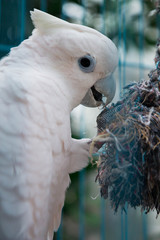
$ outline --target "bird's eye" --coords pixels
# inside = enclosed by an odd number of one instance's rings
[[[96,64],[96,62],[95,58],[88,54],[89,55],[86,55],[78,59],[78,63],[80,68],[83,72],[88,73],[93,72]]]

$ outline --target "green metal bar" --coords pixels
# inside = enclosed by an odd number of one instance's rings
[[[26,5],[26,0],[21,0],[21,28],[20,37],[20,41],[23,41],[24,40],[25,32],[25,19]]]
[[[126,202],[125,207],[125,211],[123,210],[121,210],[121,240],[128,240],[128,205]]]
[[[124,222],[123,218],[124,214],[123,209],[121,212],[121,240],[124,240]]]
[[[47,10],[47,0],[41,0],[40,3],[40,9],[46,12]]]
[[[141,14],[139,18],[139,75],[140,79],[142,79],[144,75],[144,69],[142,68],[144,56],[144,18],[143,20],[144,5],[143,0],[140,0],[141,10]]]
[[[79,240],[84,240],[85,238],[85,205],[84,198],[85,186],[84,182],[85,184],[85,170],[83,170],[79,172],[79,197],[80,195],[79,202]]]
[[[160,38],[160,14],[157,14],[157,21],[156,19],[157,27],[157,38]]]
[[[106,17],[105,19],[106,7],[106,0],[103,0],[102,4],[101,5],[101,14],[102,18],[101,16],[102,26],[101,31],[104,35],[105,34],[106,28],[105,21]]]
[[[124,61],[123,70],[123,88],[126,84],[126,41],[127,37],[126,32],[126,0],[123,0],[122,3],[122,25],[123,41],[123,57]],[[125,206],[125,210],[124,223],[124,234],[125,240],[128,240],[128,207],[126,202]]]
[[[106,237],[106,210],[105,212],[106,208],[106,201],[105,200],[101,198],[101,238],[99,239],[104,240],[108,239]]]
[[[140,81],[144,76],[144,69],[142,68],[144,56],[144,15],[143,17],[144,9],[144,4],[143,0],[140,0],[141,12],[139,19],[139,75]],[[142,218],[142,234],[143,240],[147,240],[147,217],[145,213],[143,211]],[[143,157],[142,161],[144,162],[144,154]]]
[[[128,62],[126,61],[124,62],[125,61],[121,62],[121,66],[124,66],[132,68],[138,68],[139,67],[139,63],[133,62]],[[145,69],[143,70],[147,69],[145,70],[150,69],[151,69],[155,66],[153,65],[141,64],[141,69]]]
[[[122,27],[123,31],[122,29],[123,33],[123,57],[124,61],[123,72],[123,88],[126,84],[126,2],[127,1],[123,0],[122,11],[122,23],[123,23]]]
[[[128,240],[128,205],[126,201],[125,208],[125,240]]]
[[[57,232],[56,239],[59,240],[63,240],[63,215],[62,217],[63,213],[61,216],[61,223]]]
[[[0,30],[1,28],[1,14],[2,8],[2,4],[1,0],[0,1]]]
[[[121,71],[122,67],[121,55],[122,35],[122,22],[121,18],[122,14],[121,11],[122,13],[121,4],[121,0],[118,0],[118,5],[117,10],[118,8],[118,15],[117,13],[118,19],[118,43],[119,59],[118,67],[119,75],[119,92],[121,92],[122,88],[122,80],[121,82],[122,78],[121,80],[122,73],[122,69]]]
[[[121,53],[122,47],[122,4],[121,0],[118,0],[118,4],[117,8],[118,14],[117,12],[118,20],[118,43],[119,59],[118,67],[119,77],[119,93],[121,93],[122,89],[122,51]],[[121,240],[124,240],[124,222],[123,218],[124,216],[123,217],[124,214],[122,210],[121,211],[120,219],[121,225]],[[118,155],[116,158],[118,162]]]
[[[147,240],[148,239],[147,235],[148,237],[147,224],[147,217],[145,213],[146,212],[143,212],[142,217],[142,226],[143,240]]]
[[[64,14],[63,9],[63,5],[68,1],[66,0],[61,0],[61,18],[65,20],[66,16]]]
[[[0,51],[4,51],[4,52],[8,51],[13,47],[15,46],[11,45],[0,44]]]
[[[101,199],[100,207],[101,211],[101,235],[100,239],[102,240],[106,240],[107,239],[106,236],[106,210],[105,212],[106,208],[106,202],[102,197]],[[102,22],[101,33],[105,34],[106,27],[105,26],[105,21],[106,5],[106,0],[103,0],[102,4],[101,5],[101,20]]]
[[[86,0],[81,0],[81,4],[83,8],[84,9],[83,14],[82,24],[85,25],[86,25]]]

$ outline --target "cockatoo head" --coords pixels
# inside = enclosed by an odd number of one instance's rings
[[[96,107],[102,104],[102,96],[104,95],[107,99],[106,104],[108,104],[114,97],[116,86],[112,75],[117,65],[118,59],[117,49],[112,41],[107,37],[95,30],[88,27],[76,24],[72,24],[48,14],[36,9],[30,14],[35,27],[43,41],[46,46],[46,57],[48,54],[50,61],[57,73],[57,76],[64,80],[67,92],[68,90],[72,96],[73,106],[74,107],[81,103],[86,106],[92,107]]]

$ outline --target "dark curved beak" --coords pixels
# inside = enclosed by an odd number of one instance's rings
[[[113,73],[105,78],[98,80],[88,91],[82,101],[81,104],[88,107],[97,107],[101,105],[102,104],[106,105],[110,103],[114,97],[115,93],[116,87],[115,81],[113,77]],[[105,103],[104,104],[102,98],[105,97],[107,98]]]

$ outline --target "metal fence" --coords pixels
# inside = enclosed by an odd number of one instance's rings
[[[146,61],[145,57],[152,55],[146,55],[144,32],[146,26],[145,17],[144,0],[121,0],[117,1],[111,0],[92,1],[83,0],[81,1],[74,1],[81,7],[83,13],[81,19],[81,24],[88,24],[87,19],[88,7],[91,2],[95,2],[98,7],[99,18],[98,19],[100,22],[98,30],[105,34],[108,33],[113,37],[119,50],[119,63],[117,71],[115,75],[118,80],[117,83],[117,95],[129,81],[138,80],[146,77],[146,73],[152,68],[153,64],[152,58]],[[64,210],[64,216],[59,230],[55,236],[55,239],[60,240],[74,239],[85,240],[95,239],[106,240],[139,240],[160,239],[160,230],[154,237],[149,232],[149,218],[153,219],[138,210],[131,210],[126,207],[126,213],[120,212],[115,216],[110,208],[109,203],[103,200],[98,197],[96,205],[97,210],[95,215],[88,216],[88,218],[98,218],[99,223],[97,228],[94,224],[88,230],[86,216],[86,198],[87,198],[89,202],[95,201],[89,196],[86,197],[86,184],[87,175],[93,171],[91,169],[89,173],[83,170],[75,177],[78,178],[79,185],[77,185],[79,192],[77,192],[79,205],[77,207],[78,214],[76,216],[78,224],[78,228],[73,225],[75,218],[67,225],[68,220],[65,216],[67,214]],[[34,1],[30,0],[0,0],[0,58],[9,52],[10,48],[16,46],[31,33],[31,22],[29,18],[29,11],[36,7],[42,10],[47,11],[50,6],[50,12],[59,1],[49,0]],[[139,4],[139,11],[136,16],[136,27],[137,55],[132,60],[129,56],[128,50],[130,43],[128,36],[128,27],[129,15],[128,17],[129,5],[131,2]],[[81,117],[81,124],[79,127],[80,137],[84,137],[85,121],[85,116],[82,110]],[[67,18],[64,8],[65,4],[72,1],[61,0],[59,3],[62,18]],[[116,25],[111,22],[112,29],[106,28],[106,19],[112,17],[112,13],[114,14]],[[74,230],[74,226],[76,229],[76,234],[68,236],[67,233],[67,228]],[[157,17],[157,36],[159,36],[159,20]],[[130,28],[132,28],[134,24],[134,17],[132,22]],[[112,11],[109,10],[110,6],[112,7]],[[90,211],[94,211],[93,207]],[[157,220],[154,220],[154,225]],[[113,30],[114,34],[111,33]],[[95,228],[97,229],[95,233]]]

